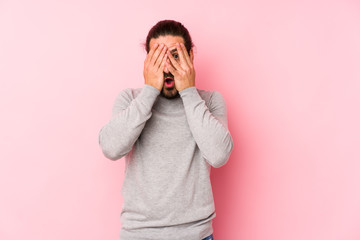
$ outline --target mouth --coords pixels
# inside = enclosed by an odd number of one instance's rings
[[[166,77],[164,80],[164,82],[165,86],[169,88],[173,87],[175,83],[174,84],[174,79],[170,77]]]

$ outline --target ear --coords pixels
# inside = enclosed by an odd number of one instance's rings
[[[190,53],[191,61],[193,62],[194,61],[193,48],[191,48]]]

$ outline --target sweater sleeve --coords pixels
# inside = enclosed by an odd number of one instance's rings
[[[129,88],[121,91],[115,100],[112,111],[112,116],[110,121],[100,129],[99,136],[99,145],[101,148],[104,155],[111,160],[116,160],[121,158],[129,152],[140,135],[144,127],[146,122],[152,115],[151,109],[160,91],[153,86],[145,84],[143,88],[136,98],[133,98]]]
[[[217,168],[223,166],[228,160],[233,148],[233,140],[228,129],[226,104],[223,96],[218,92],[214,90],[210,98],[210,104],[209,109],[206,105],[205,102],[198,93],[197,89],[193,86],[185,89],[179,92],[182,98],[187,118],[188,123],[194,138],[203,156],[211,166]]]

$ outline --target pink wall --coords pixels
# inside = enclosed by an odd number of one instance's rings
[[[360,4],[356,1],[167,1],[125,1],[88,1],[2,0],[0,4],[0,107],[1,111],[0,192],[0,240],[61,240],[65,239],[110,240],[118,239],[122,198],[120,192],[123,179],[124,161],[113,162],[104,157],[98,145],[98,131],[110,118],[113,101],[120,90],[129,87],[142,87],[144,83],[142,72],[145,53],[141,46],[150,27],[161,19],[173,19],[183,22],[192,35],[195,45],[196,86],[201,89],[217,90],[224,94],[228,107],[229,127],[234,140],[234,149],[228,164],[221,168],[212,170],[212,179],[217,215],[214,220],[215,240],[239,239],[244,240],[360,240],[360,151],[360,112]]]

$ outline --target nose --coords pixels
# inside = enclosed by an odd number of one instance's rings
[[[167,67],[165,65],[164,71],[165,73],[169,73],[169,71]]]

